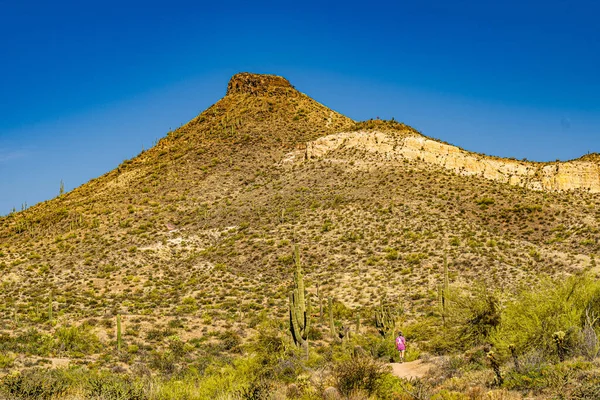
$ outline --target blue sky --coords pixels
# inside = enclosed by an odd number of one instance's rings
[[[357,120],[379,117],[400,119],[427,134],[476,152],[537,160],[573,159],[587,152],[600,152],[600,30],[600,6],[591,1],[517,1],[327,2],[145,1],[37,1],[21,2],[0,0],[0,214],[56,196],[62,178],[67,191],[110,170],[149,146],[169,130],[183,124],[223,96],[230,75],[242,71],[285,75],[297,88],[330,107]]]

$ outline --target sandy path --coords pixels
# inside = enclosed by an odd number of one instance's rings
[[[392,371],[394,375],[400,378],[420,378],[424,376],[431,368],[434,365],[430,363],[426,363],[421,360],[414,360],[416,361],[401,363],[391,363],[393,371]]]

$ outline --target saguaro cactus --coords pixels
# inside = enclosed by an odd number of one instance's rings
[[[121,315],[119,314],[118,313],[116,318],[117,326],[117,350],[119,353],[121,352],[122,342],[121,321]]]
[[[53,294],[51,291],[49,296],[48,311],[48,320],[51,324],[52,323],[53,317]]]
[[[323,299],[321,298],[321,294],[319,288],[320,286],[318,281],[316,284],[316,292],[317,298],[319,302],[319,318],[321,322],[323,318]]]
[[[289,303],[290,324],[290,328],[295,345],[300,346],[305,349],[307,358],[308,358],[308,334],[310,327],[310,298],[305,294],[305,290],[298,246],[296,245],[294,249],[294,256],[296,269],[294,273],[294,289],[289,293],[290,305]]]
[[[442,323],[444,327],[446,326],[447,310],[448,297],[449,291],[449,287],[448,268],[446,255],[444,255],[443,260],[444,276],[444,280],[443,287],[441,293]]]
[[[395,320],[394,315],[390,307],[386,307],[383,298],[380,301],[380,306],[375,312],[375,324],[381,335],[385,337],[395,328]]]
[[[336,331],[333,315],[333,302],[331,297],[328,297],[328,311],[329,317],[330,333],[333,340],[337,340],[338,337]]]

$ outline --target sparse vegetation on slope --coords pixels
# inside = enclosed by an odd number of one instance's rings
[[[599,196],[582,191],[560,192],[531,191],[473,176],[461,176],[418,159],[387,160],[379,155],[343,146],[321,158],[282,163],[291,150],[301,152],[307,142],[339,131],[368,130],[418,135],[412,128],[398,122],[373,120],[357,124],[298,92],[284,78],[243,74],[232,77],[226,96],[189,123],[168,134],[155,147],[70,193],[0,219],[0,364],[5,392],[24,397],[27,390],[47,392],[55,389],[35,389],[39,379],[56,385],[56,395],[87,396],[122,398],[193,398],[222,397],[263,398],[261,393],[275,393],[292,398],[321,398],[332,384],[331,393],[354,389],[381,398],[411,398],[409,392],[462,391],[472,384],[487,390],[492,372],[481,346],[493,344],[503,371],[510,362],[508,345],[513,344],[518,358],[552,350],[554,333],[563,331],[568,342],[571,327],[593,344],[592,330],[576,323],[583,308],[540,333],[538,324],[516,336],[519,309],[534,301],[554,307],[565,291],[546,283],[551,278],[572,282],[568,277],[584,270],[593,277],[597,272]],[[387,362],[395,355],[392,329],[375,327],[378,313],[388,310],[387,321],[410,332],[408,360],[429,354],[451,354],[440,368],[461,376],[460,385],[442,379],[412,384],[395,379],[373,359]],[[311,324],[301,336],[311,343],[307,361],[292,345],[289,322],[289,293],[293,288],[293,244],[299,244],[305,287],[311,299]],[[441,312],[439,306],[444,280],[444,257],[448,258],[449,303],[460,308]],[[578,308],[594,286],[587,280],[585,290],[565,303]],[[507,376],[502,390],[514,389],[515,396],[528,390]],[[564,366],[545,355],[542,365],[558,375]],[[595,371],[595,358],[588,355],[580,371]],[[539,287],[539,297],[528,299],[522,287]],[[548,308],[533,319],[541,322],[558,311]],[[577,354],[566,352],[564,365],[578,364]],[[546,394],[549,387],[535,381],[537,392]],[[346,381],[362,376],[367,386]],[[473,292],[477,280],[487,291]],[[346,371],[349,365],[362,365],[361,369]],[[440,329],[447,315],[448,330]],[[354,364],[351,357],[368,357]],[[76,369],[60,369],[68,364]]]

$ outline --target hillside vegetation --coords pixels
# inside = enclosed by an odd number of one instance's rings
[[[227,398],[406,398],[473,399],[552,398],[594,398],[600,391],[597,330],[600,311],[596,261],[599,245],[600,196],[587,190],[537,191],[472,175],[456,173],[425,158],[392,157],[343,142],[317,157],[307,156],[314,141],[343,132],[365,132],[371,139],[423,137],[417,130],[396,121],[355,122],[300,93],[283,77],[242,73],[231,78],[225,97],[136,157],[71,192],[0,219],[0,395],[16,398],[180,399]],[[297,244],[307,297],[311,298],[308,360],[291,339],[289,321],[289,294],[298,261],[292,251]],[[394,357],[393,336],[401,328],[409,339],[409,359],[421,358],[436,365],[429,378],[410,382],[392,377],[385,364]],[[598,164],[594,154],[580,160]],[[376,326],[384,313],[387,327]]]

